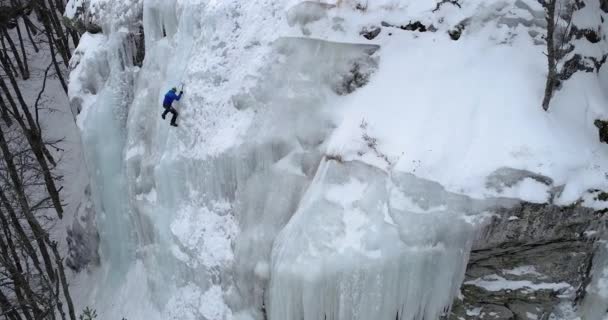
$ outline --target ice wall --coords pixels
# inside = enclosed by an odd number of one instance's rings
[[[324,162],[296,214],[279,236],[273,250],[271,280],[268,297],[270,310],[269,319],[437,319],[448,308],[462,281],[470,247],[475,234],[475,225],[467,222],[463,211],[449,207],[444,203],[428,206],[421,206],[413,201],[431,196],[429,186],[412,191],[410,184],[416,178],[404,176],[389,178],[385,172],[360,162],[342,163],[332,161]]]
[[[526,19],[492,22],[524,10],[515,1],[465,2],[461,11],[450,5],[433,14],[434,4],[408,1],[380,1],[369,5],[366,11],[349,2],[340,6],[315,2],[164,0],[126,1],[98,0],[89,3],[94,18],[103,26],[103,34],[84,36],[70,82],[73,107],[79,114],[102,240],[102,270],[91,279],[99,284],[90,294],[102,318],[155,319],[269,319],[274,320],[343,319],[436,319],[449,307],[462,281],[471,243],[502,191],[487,191],[485,176],[503,165],[542,172],[562,183],[582,172],[593,177],[604,163],[598,155],[607,151],[592,143],[579,143],[596,132],[565,125],[559,113],[547,115],[534,107],[543,63],[541,49],[523,30]],[[184,85],[185,97],[175,105],[180,113],[178,129],[160,119],[162,97],[169,88]],[[133,67],[134,46],[132,34],[143,27],[145,34],[145,59],[141,68]],[[512,194],[536,193],[534,199],[544,199],[548,186],[531,183],[505,187]],[[406,18],[419,20],[440,30],[435,33],[413,33],[396,27]],[[467,21],[468,35],[460,42],[451,41],[446,31],[480,11],[478,18]],[[370,42],[360,35],[362,28],[384,26],[378,38]],[[584,155],[595,153],[592,166]],[[552,164],[545,167],[536,165],[548,159]]]
[[[82,39],[89,47],[86,52],[76,52],[76,58],[72,62],[72,67],[78,69],[79,79],[71,78],[71,91],[86,93],[78,99],[72,101],[76,112],[84,107],[86,109],[79,119],[79,125],[83,130],[83,143],[92,189],[97,217],[97,223],[102,241],[102,259],[110,263],[116,275],[126,272],[132,259],[133,242],[129,211],[129,197],[127,193],[128,184],[125,178],[125,165],[123,159],[125,138],[127,133],[125,124],[132,95],[131,89],[134,79],[134,71],[129,51],[125,44],[126,32],[115,32],[108,37],[102,36],[87,36]],[[112,49],[101,48],[102,44]],[[110,277],[116,281],[120,281],[115,277]]]

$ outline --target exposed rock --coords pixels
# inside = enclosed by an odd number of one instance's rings
[[[90,186],[85,189],[83,200],[76,209],[75,218],[71,227],[69,227],[67,232],[68,256],[66,260],[66,265],[73,270],[77,272],[82,270],[89,265],[99,265],[100,261],[99,251],[98,253],[100,238],[95,221],[95,211],[91,199]]]
[[[83,99],[80,97],[78,96],[71,99],[70,100],[70,109],[75,120],[77,116],[78,115],[79,115],[82,110],[83,106]]]
[[[597,194],[596,200],[603,201],[605,202],[608,201],[608,193],[597,190],[598,192],[598,196]]]
[[[401,27],[402,29],[410,31],[416,31],[425,32],[427,31],[427,27],[419,21],[415,21],[417,22],[410,22],[410,23],[406,25]]]
[[[96,22],[93,16],[89,12],[88,3],[84,2],[78,2],[76,1],[70,5],[77,6],[73,9],[75,13],[73,17],[63,16],[63,22],[66,27],[73,29],[80,33],[88,32],[94,34],[101,33],[102,29],[100,25]]]
[[[452,309],[452,316],[450,316],[450,319],[464,320],[482,319],[501,320],[515,320],[513,312],[506,307],[501,305],[487,303],[481,304],[477,307],[473,307],[466,305],[461,301],[457,301],[454,305]],[[454,315],[459,315],[455,317]]]
[[[583,37],[588,41],[592,43],[597,43],[602,40],[599,34],[598,31],[590,29],[579,29],[578,27],[574,26],[573,25],[571,32],[573,36],[577,39],[582,39]]]
[[[475,319],[482,319],[503,320],[508,320],[515,319],[513,313],[507,308],[503,306],[490,304],[486,304],[481,307],[479,311],[479,316]]]
[[[362,36],[369,40],[373,40],[374,39],[380,34],[382,29],[381,28],[376,26],[371,26],[373,27],[364,27],[360,33]]]
[[[516,319],[542,319],[544,315],[542,314],[542,310],[535,304],[533,304],[517,301],[508,304],[508,309],[514,313]]]
[[[601,58],[585,56],[583,56],[580,54],[575,54],[564,63],[562,70],[559,74],[559,79],[563,81],[569,79],[572,75],[578,71],[591,72],[599,72],[600,69],[606,61],[608,57],[608,54],[603,55]]]
[[[369,82],[369,78],[377,68],[378,64],[377,60],[373,55],[380,47],[376,45],[360,44],[348,44],[331,42],[319,40],[299,38],[285,38],[281,40],[280,39],[282,50],[296,50],[287,42],[293,42],[308,43],[311,49],[316,51],[323,50],[332,50],[339,59],[333,66],[338,71],[329,73],[324,76],[329,85],[336,94],[341,95],[349,94],[364,86]],[[301,48],[296,51],[302,51]]]
[[[524,180],[524,179],[529,178],[546,185],[549,186],[553,184],[553,180],[551,178],[525,170],[516,169],[507,167],[503,167],[496,170],[492,173],[486,178],[486,187],[500,192],[506,187],[511,187]]]
[[[88,33],[95,34],[102,33],[102,27],[88,20],[75,19],[71,19],[64,17],[63,22],[68,28],[76,30],[79,33],[90,32]]]
[[[448,33],[451,39],[457,41],[455,40],[459,40],[463,32],[470,21],[470,19],[465,19],[456,25],[455,27],[448,31]]]
[[[477,251],[497,247],[506,248],[504,244],[520,246],[526,244],[545,243],[569,240],[587,242],[582,237],[586,230],[602,230],[605,226],[606,219],[605,214],[594,212],[593,209],[576,206],[563,207],[554,205],[525,203],[508,209],[497,209],[493,211],[498,215],[486,229],[484,237],[473,246]]]
[[[603,12],[608,13],[608,0],[600,0],[600,7]]]
[[[448,31],[448,33],[451,39],[454,40],[459,40],[461,35],[464,28],[459,28],[462,26],[458,25],[455,29]]]
[[[381,26],[386,27],[397,28],[408,31],[413,31],[426,32],[428,31],[433,32],[437,31],[436,27],[432,26],[434,25],[427,26],[423,24],[419,21],[411,22],[405,25],[396,25],[389,23],[385,21],[381,21]]]
[[[571,1],[571,6],[569,10],[561,16],[561,20],[568,21],[571,19],[570,27],[561,26],[556,29],[556,39],[560,39],[558,43],[557,60],[564,62],[558,76],[558,80],[563,81],[570,79],[575,73],[581,71],[590,73],[594,72],[598,73],[601,68],[607,60],[608,54],[602,46],[592,46],[599,44],[603,36],[603,25],[604,17],[599,13],[594,13],[595,9],[590,6],[586,5],[585,1],[579,0]],[[586,17],[590,14],[599,14],[601,22],[595,25],[591,25]],[[590,46],[597,48],[593,50],[589,50]],[[601,3],[602,8],[607,5]]]
[[[446,3],[451,4],[459,8],[462,8],[458,0],[440,0],[442,1],[438,2],[435,8],[432,12],[436,12],[437,11]]]
[[[594,125],[598,128],[599,140],[604,143],[608,143],[608,121],[597,119],[594,121]]]
[[[367,2],[364,4],[358,2],[355,6],[355,9],[361,11],[366,11],[367,9]]]
[[[577,296],[586,286],[596,244],[586,237],[586,231],[592,230],[602,232],[606,229],[607,215],[590,209],[577,206],[561,207],[553,205],[522,203],[514,207],[493,210],[496,215],[478,240],[474,243],[464,283],[461,289],[462,297],[456,301],[449,319],[547,319],[561,302],[575,303]]]
[[[586,6],[585,0],[575,0],[573,1],[573,5],[575,9],[575,10],[579,10],[585,8]]]
[[[349,71],[342,76],[342,81],[334,86],[334,91],[340,95],[344,95],[349,94],[355,91],[355,90],[364,86],[368,83],[371,75],[378,66],[371,60],[363,60],[361,61],[354,61]]]
[[[133,63],[135,66],[142,67],[145,56],[145,34],[142,26],[140,25],[139,29],[137,33],[129,33],[130,41],[134,49],[131,50],[133,55]]]

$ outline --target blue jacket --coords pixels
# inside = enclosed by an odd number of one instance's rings
[[[171,106],[174,100],[175,101],[179,101],[181,97],[181,92],[178,96],[175,92],[171,90],[164,96],[163,106]]]

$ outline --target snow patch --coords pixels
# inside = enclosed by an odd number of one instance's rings
[[[489,291],[516,290],[524,290],[525,292],[529,292],[539,290],[544,290],[561,291],[572,288],[570,284],[564,282],[558,283],[535,283],[525,280],[509,280],[497,275],[490,275],[485,277],[472,280],[465,282],[465,284],[472,285],[482,288]]]
[[[502,272],[506,274],[518,276],[531,275],[535,276],[541,279],[545,276],[537,271],[535,267],[533,266],[521,266],[513,269],[507,270],[502,270]]]

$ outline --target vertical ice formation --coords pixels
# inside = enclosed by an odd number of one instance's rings
[[[116,20],[104,20],[104,34],[84,34],[70,64],[71,69],[69,89],[71,107],[82,133],[83,150],[91,184],[91,194],[96,215],[95,222],[99,231],[99,251],[102,268],[92,278],[103,286],[81,288],[76,300],[82,305],[91,305],[97,308],[101,317],[118,318],[129,315],[124,310],[129,304],[133,308],[141,307],[136,300],[146,300],[146,287],[142,280],[142,268],[136,264],[136,259],[141,249],[137,244],[137,235],[135,226],[139,222],[130,205],[132,199],[130,194],[125,161],[126,141],[128,131],[127,124],[129,109],[134,97],[134,87],[139,69],[134,66],[135,46],[131,33],[133,27],[137,25],[139,8],[137,1],[129,1],[113,6],[108,2],[93,2],[101,5],[111,13]],[[141,312],[142,317],[150,312]]]
[[[102,318],[155,319],[268,319],[273,320],[436,319],[449,306],[462,281],[469,249],[480,223],[476,217],[492,204],[447,192],[441,185],[387,168],[383,158],[371,165],[378,153],[328,154],[328,137],[343,133],[344,144],[362,145],[358,124],[364,117],[380,126],[379,139],[392,146],[390,157],[405,150],[433,155],[426,172],[440,172],[451,178],[462,156],[459,146],[471,146],[471,119],[484,119],[486,108],[456,110],[454,104],[467,108],[460,96],[474,97],[480,89],[467,86],[450,88],[449,83],[462,83],[462,74],[477,57],[471,58],[466,42],[453,42],[446,36],[412,34],[386,28],[386,54],[378,53],[379,46],[298,37],[303,34],[358,42],[362,24],[389,20],[403,23],[402,5],[418,12],[411,1],[381,1],[371,4],[367,13],[310,2],[289,8],[295,1],[242,1],[164,0],[120,1],[90,1],[96,21],[103,22],[104,35],[85,35],[71,87],[83,134],[102,240],[102,259],[111,277],[98,297],[114,308]],[[162,96],[169,87],[185,84],[186,95],[176,106],[180,112],[179,129],[160,119]],[[141,68],[133,67],[131,38],[126,34],[140,28],[140,16],[145,34],[145,59]],[[345,96],[368,82],[380,56],[385,60],[384,73],[366,93],[351,99]],[[473,83],[486,81],[486,62],[494,66],[504,55],[490,56],[475,68]],[[444,124],[458,123],[460,144],[445,140]],[[485,150],[482,140],[465,159],[473,160]],[[503,96],[504,86],[489,87],[488,96]],[[426,153],[427,147],[418,147],[420,137],[441,154]],[[137,299],[152,299],[154,308],[143,310]],[[525,110],[518,119],[528,119],[530,105],[513,102]],[[425,4],[426,21],[431,21],[433,4]],[[402,85],[404,75],[416,81],[408,87]],[[438,114],[442,115],[430,130],[427,122]],[[472,43],[474,48],[487,47],[486,39]],[[478,3],[471,0],[464,9],[476,8]],[[500,51],[511,58],[517,49]],[[443,64],[467,67],[444,70]],[[436,87],[448,88],[439,98]],[[430,69],[418,61],[434,61]],[[513,78],[527,88],[523,76]],[[460,13],[445,20],[461,19]],[[356,130],[348,130],[352,121]]]
[[[321,150],[332,126],[327,103],[338,91],[343,90],[349,71],[355,62],[373,68],[375,61],[369,56],[377,50],[377,46],[334,43],[325,41],[296,38],[281,38],[273,44],[273,57],[267,68],[261,70],[261,82],[251,90],[252,94],[237,97],[238,103],[257,112],[253,122],[258,124],[250,128],[252,146],[258,141],[275,145],[274,150],[282,150],[281,155],[266,168],[260,168],[237,188],[237,214],[241,231],[237,239],[235,248],[236,258],[235,269],[239,291],[243,299],[242,307],[261,318],[263,314],[264,296],[270,274],[270,252],[275,238],[297,209],[301,198],[315,174],[321,158]],[[258,132],[258,126],[266,129]]]
[[[374,55],[379,46],[335,42],[293,37],[277,38],[270,33],[276,23],[274,4],[268,8],[264,35],[246,30],[234,33],[241,25],[262,19],[257,12],[236,2],[222,5],[200,2],[147,1],[127,3],[143,13],[146,58],[141,68],[133,67],[133,49],[128,33],[138,26],[129,20],[133,13],[106,19],[105,35],[85,36],[80,66],[74,70],[74,104],[82,130],[102,239],[101,254],[108,273],[100,304],[114,307],[103,316],[143,317],[138,299],[150,299],[159,310],[152,318],[169,319],[225,319],[244,317],[279,319],[355,319],[437,316],[448,306],[461,281],[473,227],[465,221],[463,212],[439,206],[408,205],[407,188],[400,179],[362,163],[321,162],[328,138],[336,126],[332,101],[364,85],[378,64]],[[160,100],[166,89],[184,81],[187,94],[178,106],[181,112],[180,129],[173,129],[160,119]],[[102,1],[97,6],[98,17],[119,10]]]
[[[80,69],[72,75],[79,76],[78,81],[71,79],[71,83],[81,82],[82,86],[71,85],[72,93],[81,93],[80,98],[72,101],[76,112],[85,105],[86,111],[79,120],[83,133],[83,146],[89,172],[97,217],[97,223],[100,231],[102,259],[111,263],[116,276],[126,272],[132,260],[133,240],[133,233],[130,227],[129,202],[123,157],[125,139],[127,134],[125,125],[127,117],[128,107],[131,101],[135,71],[132,67],[130,50],[125,45],[128,32],[114,32],[107,36],[88,36],[85,41],[89,43],[89,52],[83,52],[82,61],[75,67]]]
[[[438,319],[444,310],[450,306],[463,278],[469,251],[478,225],[465,215],[473,210],[470,199],[462,198],[446,193],[439,185],[404,174],[391,177],[381,170],[360,162],[342,163],[332,160],[323,163],[294,216],[276,240],[272,256],[272,274],[268,296],[269,319]]]

